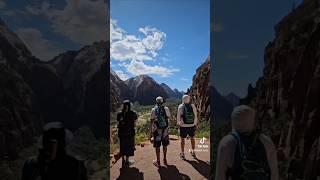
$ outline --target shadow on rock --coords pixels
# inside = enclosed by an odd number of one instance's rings
[[[158,169],[158,171],[160,175],[161,180],[191,180],[190,177],[184,174],[180,173],[178,169],[177,170],[176,166],[172,165],[167,165],[169,166],[163,166]]]
[[[126,180],[131,179],[138,180],[142,180],[144,179],[143,174],[143,172],[140,172],[139,169],[138,169],[134,167],[130,168],[125,168],[120,170],[120,176],[116,179],[119,180]]]
[[[209,179],[210,175],[210,164],[206,162],[199,159],[195,159],[197,160],[186,160],[186,162],[187,162],[193,166],[201,175],[208,179]]]

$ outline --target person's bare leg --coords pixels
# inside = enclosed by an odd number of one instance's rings
[[[193,137],[191,137],[191,141],[192,151],[193,153],[195,149],[195,138]]]
[[[156,148],[156,152],[157,162],[160,162],[160,148]]]
[[[181,152],[184,153],[185,142],[185,138],[182,138],[181,136]]]
[[[166,160],[167,148],[167,146],[163,146],[163,152],[164,160]]]

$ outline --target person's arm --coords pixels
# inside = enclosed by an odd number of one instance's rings
[[[153,108],[151,112],[150,125],[150,131],[149,138],[151,139],[153,135],[154,124],[155,118],[155,112]]]
[[[197,110],[194,104],[192,104],[193,111],[194,115],[194,124],[197,128],[198,124],[198,119]]]
[[[180,126],[181,124],[181,106],[178,106],[177,115],[177,125]]]
[[[225,180],[227,175],[228,168],[229,166],[232,162],[231,162],[233,158],[233,153],[232,149],[234,148],[231,144],[230,138],[232,138],[228,136],[225,136],[220,142],[218,148],[216,165],[215,178],[217,180]]]
[[[166,115],[168,118],[169,120],[171,117],[170,109],[167,107],[165,107]]]

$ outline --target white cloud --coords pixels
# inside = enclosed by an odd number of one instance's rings
[[[126,31],[119,27],[116,20],[111,19],[110,23],[111,41],[111,47],[110,51],[112,60],[120,61],[135,60],[140,61],[151,60],[158,55],[158,51],[162,49],[166,36],[166,34],[158,29],[147,26],[145,27],[139,28],[139,30],[144,36],[142,39],[134,35],[130,35],[126,34]]]
[[[0,9],[2,9],[6,8],[6,2],[4,0],[0,0]]]
[[[129,75],[120,70],[115,70],[116,73],[120,79],[124,81],[128,79],[129,79]]]
[[[172,75],[180,69],[168,68],[161,66],[158,61],[158,65],[147,65],[144,61],[152,60],[155,61],[157,60],[155,59],[158,55],[158,51],[162,49],[166,38],[166,33],[163,32],[153,27],[147,26],[139,28],[139,32],[143,33],[143,37],[138,37],[134,35],[127,34],[125,30],[119,27],[116,20],[111,19],[110,23],[111,45],[110,51],[111,59],[116,62],[118,61],[119,65],[125,68],[127,72],[133,75],[148,74],[152,74],[159,75],[163,77],[167,77]]]
[[[8,16],[12,16],[16,14],[15,11],[7,9],[7,5],[5,1],[4,0],[0,0],[0,15]]]
[[[184,81],[188,81],[190,79],[186,78],[181,78],[180,80]]]
[[[44,38],[39,30],[32,28],[18,28],[16,32],[18,35],[24,42],[27,46],[29,50],[33,53],[33,55],[44,61],[47,61],[51,59],[55,56],[62,51],[57,45],[50,41]]]
[[[112,42],[111,45],[110,52],[111,58],[117,61],[137,60],[142,61],[147,60],[151,60],[152,58],[147,52],[147,50],[141,41],[141,40],[132,35],[128,35],[123,38],[123,39],[116,41]]]
[[[127,71],[136,76],[138,75],[145,74],[152,74],[159,75],[163,77],[167,77],[172,75],[176,72],[180,71],[179,69],[173,68],[171,69],[164,67],[156,65],[154,66],[150,66],[145,64],[141,61],[137,61],[133,60],[128,64],[122,64],[127,70]]]
[[[141,28],[139,28],[139,31],[143,33],[145,36],[144,40],[143,38],[142,41],[143,45],[147,48],[146,49],[150,50],[151,53],[153,57],[156,57],[158,55],[156,51],[162,49],[166,35],[165,33],[155,28],[152,28],[148,26]]]
[[[123,29],[117,26],[117,21],[112,19],[110,21],[110,37],[111,43],[115,42],[115,41],[123,39],[123,35],[125,32]]]
[[[31,15],[42,16],[48,19],[54,32],[60,34],[81,45],[86,45],[91,44],[96,41],[104,40],[108,39],[106,22],[107,24],[107,12],[108,6],[105,0],[66,0],[66,4],[62,9],[58,9],[51,5],[47,2],[43,2],[43,3],[37,6],[27,6],[26,11]]]

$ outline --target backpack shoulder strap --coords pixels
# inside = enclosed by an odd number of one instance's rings
[[[166,119],[167,117],[166,107],[164,106],[162,106],[161,109],[165,117]]]
[[[231,132],[230,134],[237,142],[238,147],[239,147],[241,158],[243,158],[245,150],[246,149],[245,146],[241,141],[240,135],[239,133],[234,131],[235,132]]]

